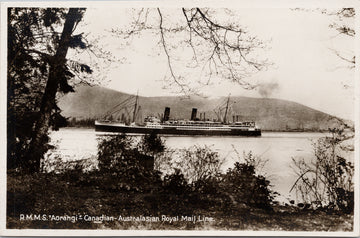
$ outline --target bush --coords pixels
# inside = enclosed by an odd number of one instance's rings
[[[159,207],[160,211],[164,214],[173,215],[180,215],[178,214],[187,215],[191,215],[194,210],[194,205],[190,202],[193,195],[191,191],[191,188],[184,176],[178,169],[172,174],[164,176],[161,189],[156,196],[158,197],[158,201],[161,203]]]
[[[347,137],[343,129],[330,129],[331,136],[321,138],[314,144],[315,160],[307,163],[304,159],[297,161],[293,160],[298,177],[290,191],[296,189],[297,193],[301,195],[302,199],[309,204],[316,204],[320,207],[324,207],[331,210],[340,210],[347,213],[352,213],[354,206],[354,195],[353,178],[354,168],[353,163],[347,161],[342,155],[344,151],[347,147],[342,146],[342,143],[352,137]]]
[[[177,160],[173,161],[172,165],[176,170],[176,175],[171,178],[177,178],[176,181],[184,183],[184,179],[191,187],[190,194],[192,202],[198,207],[206,209],[210,209],[215,206],[220,208],[224,211],[230,212],[236,204],[242,204],[242,207],[254,207],[269,210],[275,194],[270,189],[270,182],[256,172],[265,162],[258,158],[253,156],[251,152],[244,154],[243,163],[236,162],[233,168],[228,169],[225,174],[221,173],[221,169],[224,159],[219,158],[219,154],[213,151],[207,146],[202,147],[194,146],[190,148],[181,150]],[[184,174],[180,178],[180,173]]]
[[[100,171],[117,170],[119,166],[126,166],[126,162],[124,161],[127,157],[129,153],[132,149],[132,144],[133,142],[131,138],[123,134],[119,135],[106,137],[101,140],[98,145],[98,153],[99,167]]]
[[[224,159],[220,158],[218,153],[213,151],[206,145],[202,147],[196,145],[186,149],[181,149],[177,155],[172,156],[178,158],[173,158],[170,164],[171,168],[180,170],[184,175],[186,179],[190,182],[195,182],[199,180],[203,180],[211,177],[215,177],[220,175],[221,169]]]
[[[188,183],[183,174],[181,174],[180,170],[176,170],[175,173],[168,175],[166,175],[163,179],[163,188],[164,190],[173,194],[185,194],[189,192],[189,187]]]
[[[131,137],[121,134],[123,135],[117,135],[104,138],[99,144],[98,149],[99,171],[108,176],[118,178],[116,183],[120,187],[130,188],[135,190],[144,192],[150,190],[154,183],[159,183],[160,177],[160,173],[154,170],[154,157],[146,154],[139,148],[139,144],[134,143]]]
[[[251,158],[245,159],[245,163],[236,163],[234,168],[230,169],[224,175],[219,171],[222,162],[217,153],[206,147],[194,147],[181,151],[182,164],[172,164],[177,166],[182,165],[182,170],[174,168],[175,172],[161,177],[161,173],[148,166],[144,161],[152,160],[153,156],[166,153],[161,140],[153,135],[143,137],[139,143],[124,135],[118,135],[104,138],[99,143],[98,160],[99,168],[85,171],[88,165],[85,160],[62,163],[60,159],[56,160],[52,163],[43,164],[43,168],[54,171],[47,173],[37,173],[25,176],[19,173],[9,174],[8,179],[8,219],[11,227],[17,225],[19,214],[54,214],[58,215],[67,214],[113,214],[121,211],[122,216],[131,216],[146,215],[159,216],[164,214],[173,216],[201,214],[214,214],[225,215],[242,213],[252,207],[268,209],[271,201],[270,192],[268,188],[269,183],[264,177],[256,175],[255,171],[256,163]],[[83,228],[96,228],[95,224],[50,223],[34,222],[20,223],[21,227],[31,227],[48,226],[52,228],[64,228],[68,227]]]
[[[136,191],[151,192],[147,195],[147,200],[150,201],[152,209],[174,214],[181,212],[188,213],[193,209],[201,208],[206,209],[210,209],[215,206],[230,211],[235,203],[242,204],[248,207],[254,207],[264,209],[270,209],[273,197],[269,187],[269,181],[262,176],[256,174],[255,170],[259,164],[257,159],[250,153],[244,156],[244,163],[236,163],[234,168],[229,169],[225,174],[221,174],[221,169],[224,159],[219,158],[219,154],[213,151],[207,146],[202,147],[194,146],[188,149],[183,149],[174,156],[173,153],[169,165],[175,172],[164,176],[161,183],[159,177],[161,173],[148,169],[141,165],[141,160],[161,154],[164,155],[166,150],[162,140],[155,135],[146,135],[137,143],[130,139],[124,135],[120,135],[109,138],[105,138],[99,145],[99,165],[100,171],[108,171],[112,174],[121,177],[120,181]],[[143,189],[146,183],[149,189]]]
[[[274,198],[270,189],[269,190],[270,181],[266,180],[263,176],[255,174],[255,168],[253,165],[246,163],[242,163],[236,162],[234,168],[228,169],[227,173],[223,176],[222,185],[223,190],[227,192],[235,201],[239,203],[243,203],[249,206],[268,210],[271,209],[271,203]]]
[[[144,154],[153,156],[153,157],[157,154],[161,153],[165,151],[165,148],[164,141],[154,132],[150,134],[146,134],[143,136],[138,144],[139,149],[144,153]]]

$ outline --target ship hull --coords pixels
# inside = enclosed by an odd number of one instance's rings
[[[129,134],[148,134],[155,133],[159,135],[164,135],[187,136],[261,136],[261,129],[255,129],[251,130],[234,128],[220,128],[212,129],[214,128],[207,129],[185,128],[170,127],[168,128],[153,128],[138,126],[116,126],[109,124],[110,125],[102,124],[95,124],[95,131],[102,132],[111,132]]]

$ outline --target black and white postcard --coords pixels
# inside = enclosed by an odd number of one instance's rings
[[[359,10],[357,1],[291,1],[270,1],[207,1],[201,2],[179,1],[1,2],[1,79],[0,84],[1,180],[1,202],[0,235],[48,235],[120,236],[125,235],[222,235],[359,236],[359,77],[357,57],[359,53]]]

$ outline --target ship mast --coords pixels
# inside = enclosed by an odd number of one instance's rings
[[[225,113],[223,121],[224,124],[226,124],[226,120],[228,109],[230,97],[230,93],[229,95],[226,106]]]
[[[133,122],[135,122],[136,116],[137,107],[138,101],[138,90],[137,93],[135,103],[133,115]]]

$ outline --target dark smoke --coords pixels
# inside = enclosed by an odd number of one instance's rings
[[[258,89],[258,93],[263,97],[266,98],[270,97],[273,93],[279,89],[279,84],[276,82],[267,82],[263,83],[260,83],[257,88]]]

